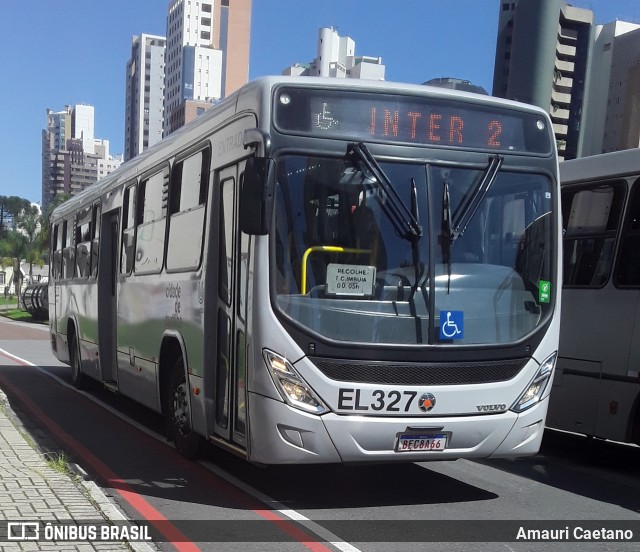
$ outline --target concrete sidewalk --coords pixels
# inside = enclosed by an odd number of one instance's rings
[[[67,472],[54,469],[51,460],[40,449],[37,444],[43,440],[37,437],[37,428],[27,427],[11,407],[5,394],[0,389],[0,551],[38,550],[55,551],[112,551],[133,550],[141,552],[150,552],[158,549],[143,542],[104,542],[84,540],[55,542],[44,538],[44,529],[46,522],[51,522],[51,527],[59,527],[71,522],[101,526],[112,524],[121,524],[127,519],[94,483],[83,477],[80,469],[71,464]],[[16,537],[16,532],[24,531],[26,527],[25,539]],[[10,522],[13,538],[8,538],[8,526]],[[14,522],[33,522],[27,527]],[[35,537],[36,525],[39,537]]]

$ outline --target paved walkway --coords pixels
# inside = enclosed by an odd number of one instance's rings
[[[83,539],[54,541],[44,538],[46,523],[51,522],[50,527],[78,527],[74,522],[80,522],[84,526],[91,526],[94,522],[98,533],[104,525],[121,525],[126,518],[108,499],[96,485],[81,476],[55,469],[51,457],[47,458],[37,447],[36,440],[32,435],[33,428],[27,428],[12,409],[5,394],[0,389],[0,551],[120,551],[124,550],[149,551],[156,549],[143,542],[105,542]],[[13,537],[8,538],[9,524]],[[25,536],[19,539],[16,535]]]

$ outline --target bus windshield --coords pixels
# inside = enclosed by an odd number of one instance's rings
[[[346,159],[289,154],[278,158],[276,172],[276,212],[272,246],[276,301],[279,312],[307,330],[336,341],[383,344],[450,345],[511,343],[521,339],[542,324],[551,313],[552,260],[555,244],[550,212],[553,204],[553,184],[545,175],[506,171],[496,165],[484,194],[478,199],[478,188],[487,178],[487,165],[472,169],[413,162],[377,162],[380,169],[393,188],[393,197],[374,175]],[[410,240],[402,233],[389,212],[404,211],[421,230]],[[464,227],[453,231],[451,218],[466,217]]]

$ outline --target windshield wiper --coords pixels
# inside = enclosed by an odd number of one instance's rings
[[[451,223],[451,228],[450,239],[452,243],[459,237],[463,235],[466,229],[495,180],[504,159],[503,157],[496,155],[489,158],[489,163],[479,183],[475,189],[457,209],[453,216]]]
[[[391,222],[398,236],[409,241],[414,241],[422,237],[422,229],[416,218],[403,201],[382,169],[363,143],[349,143],[345,159],[363,173],[367,172],[373,176],[388,198],[389,202],[380,201],[381,208]]]
[[[449,184],[448,180],[445,178],[443,189],[443,206],[441,224],[440,244],[441,246],[443,263],[447,265],[447,294],[450,294],[451,268],[451,248],[453,237],[451,214]]]

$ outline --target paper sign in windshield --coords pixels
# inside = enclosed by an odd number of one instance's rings
[[[328,294],[337,295],[348,295],[369,296],[373,295],[376,271],[376,267],[372,266],[339,264],[333,264],[327,265],[327,275],[326,290]]]

